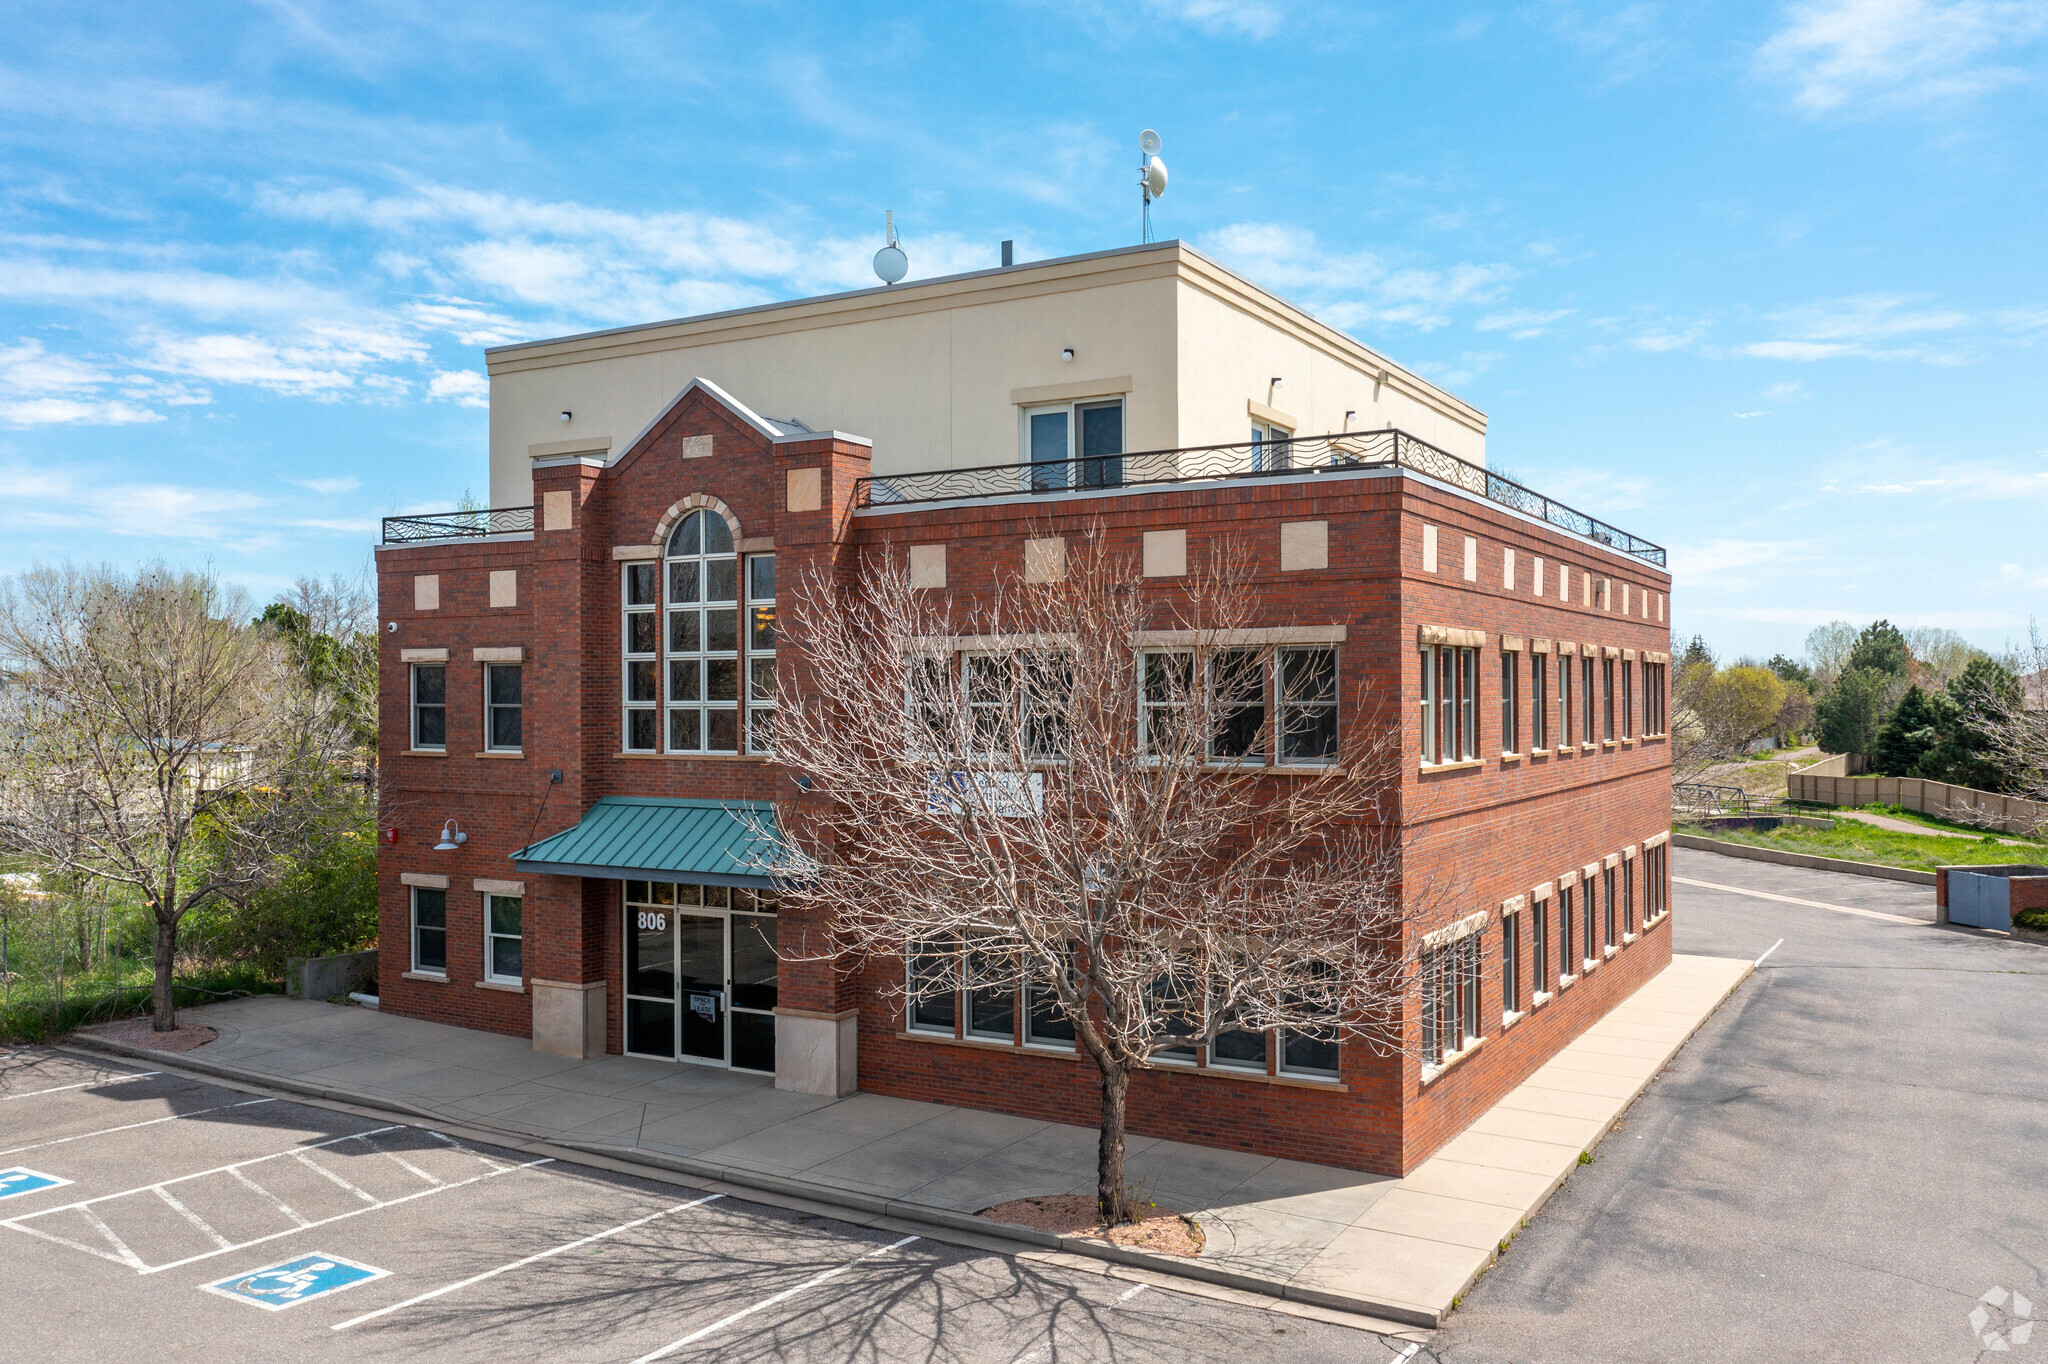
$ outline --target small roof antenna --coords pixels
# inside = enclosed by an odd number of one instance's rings
[[[1141,163],[1139,169],[1139,181],[1143,198],[1142,239],[1143,243],[1151,243],[1154,239],[1151,221],[1151,205],[1154,200],[1163,196],[1167,186],[1168,176],[1167,168],[1157,154],[1163,145],[1155,130],[1145,129],[1140,134]]]
[[[876,253],[873,262],[873,270],[886,286],[892,286],[907,275],[908,263],[906,254],[901,250],[893,223],[893,210],[885,214],[887,244]]]

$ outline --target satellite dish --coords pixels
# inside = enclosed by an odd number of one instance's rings
[[[908,267],[907,256],[900,248],[893,224],[893,210],[885,214],[887,244],[876,253],[873,262],[873,270],[886,286],[891,286],[905,277]]]
[[[1141,132],[1140,141],[1141,151],[1148,157],[1156,155],[1161,149],[1161,139],[1155,130],[1146,129]]]
[[[1158,156],[1151,154],[1146,162],[1143,179],[1146,190],[1150,197],[1156,199],[1162,197],[1167,186],[1168,176],[1167,168]]]

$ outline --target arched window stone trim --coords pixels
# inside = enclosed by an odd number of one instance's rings
[[[744,537],[741,524],[729,507],[715,496],[700,493],[689,495],[673,504],[661,517],[649,542],[665,551],[669,536],[684,517],[693,510],[706,509],[715,512],[725,520],[736,546]]]

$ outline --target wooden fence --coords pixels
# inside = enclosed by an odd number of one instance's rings
[[[1788,775],[1788,800],[1838,806],[1885,804],[1990,829],[2031,834],[2048,827],[2048,804],[1925,779],[1815,775],[1809,770]]]

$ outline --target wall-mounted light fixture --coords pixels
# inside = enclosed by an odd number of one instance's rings
[[[467,841],[467,835],[459,829],[458,823],[452,816],[445,823],[438,842],[433,849],[437,851],[454,851]]]
[[[1348,431],[1352,428],[1352,424],[1357,415],[1356,410],[1347,410],[1344,415],[1343,430]]]
[[[1075,357],[1075,350],[1070,347],[1062,349],[1060,357],[1063,363],[1071,363]]]
[[[562,410],[559,414],[559,420],[564,423],[570,422],[572,418],[572,412],[569,410]]]

